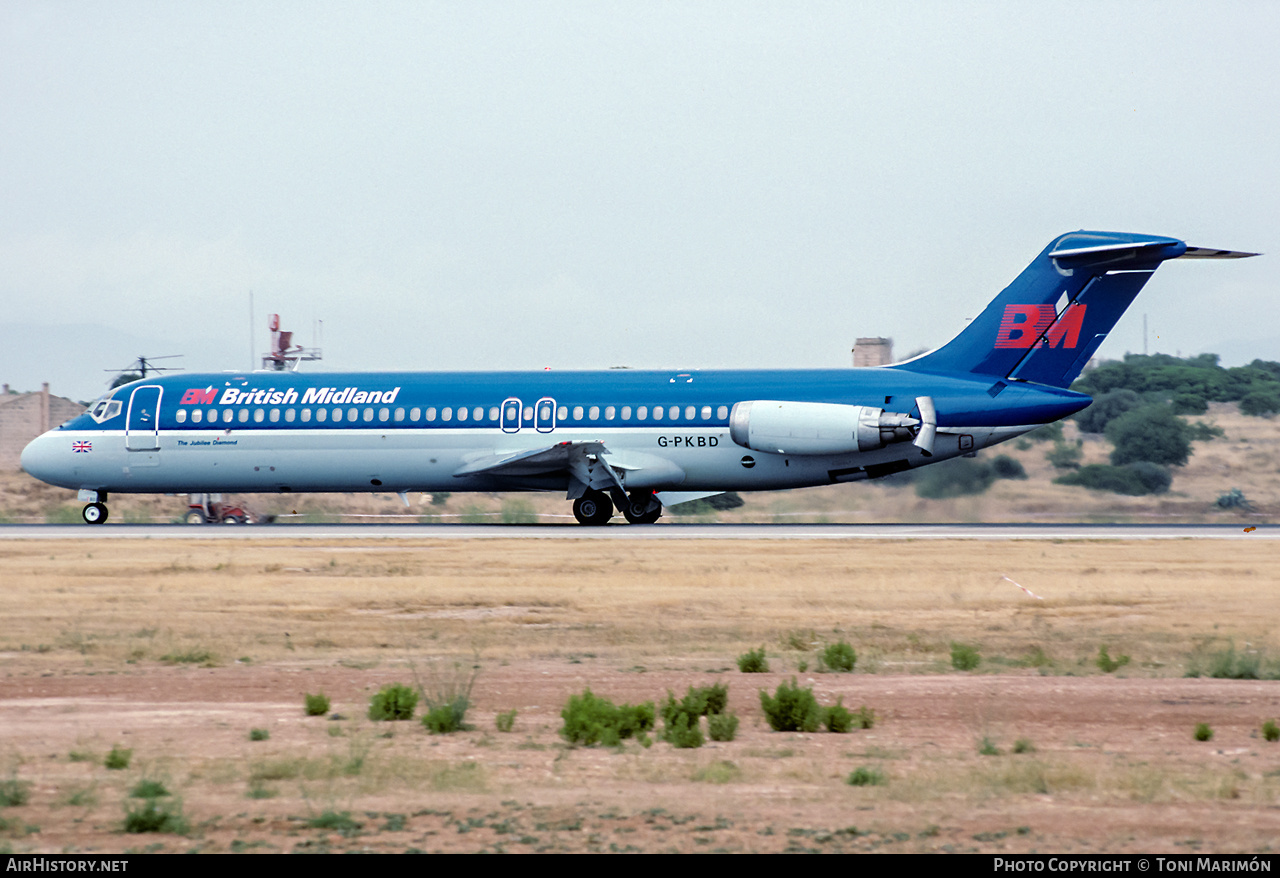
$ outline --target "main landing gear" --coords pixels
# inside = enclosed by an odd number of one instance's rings
[[[653,524],[660,518],[663,510],[662,506],[651,493],[633,493],[628,499],[622,510],[624,516],[630,524]]]
[[[607,495],[600,491],[590,490],[573,502],[573,512],[579,524],[590,526],[602,526],[607,524],[614,512],[613,504]]]
[[[581,497],[574,501],[573,509],[575,517],[581,525],[598,526],[606,525],[614,514],[614,505],[608,494],[597,490],[589,490]],[[636,492],[626,498],[621,510],[627,521],[632,524],[654,524],[662,515],[662,506],[650,492]]]

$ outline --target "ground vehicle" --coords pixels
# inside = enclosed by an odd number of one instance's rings
[[[241,506],[224,503],[221,494],[211,494],[195,493],[189,495],[189,507],[183,518],[184,523],[191,524],[219,523],[230,524],[244,524],[253,522],[257,519]]]

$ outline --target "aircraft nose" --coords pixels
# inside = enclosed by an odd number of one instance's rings
[[[51,484],[62,485],[62,481],[69,473],[64,459],[69,448],[64,447],[67,443],[61,442],[51,433],[46,433],[29,442],[20,455],[20,461],[23,471],[40,480]]]

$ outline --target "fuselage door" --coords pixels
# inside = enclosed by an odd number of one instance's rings
[[[556,409],[556,401],[548,396],[539,400],[535,408],[534,422],[537,432],[548,433],[555,429]]]
[[[500,422],[502,431],[508,433],[517,433],[521,428],[523,404],[521,400],[513,397],[505,400],[502,405]]]
[[[134,390],[130,398],[125,431],[126,449],[130,451],[159,451],[158,430],[160,404],[163,389],[157,386],[144,386]]]

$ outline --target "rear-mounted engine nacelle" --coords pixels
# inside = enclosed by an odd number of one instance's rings
[[[887,412],[877,407],[819,403],[755,400],[736,403],[730,417],[730,435],[737,444],[761,452],[797,455],[829,455],[872,451],[891,443],[911,440],[920,421],[904,413]]]

